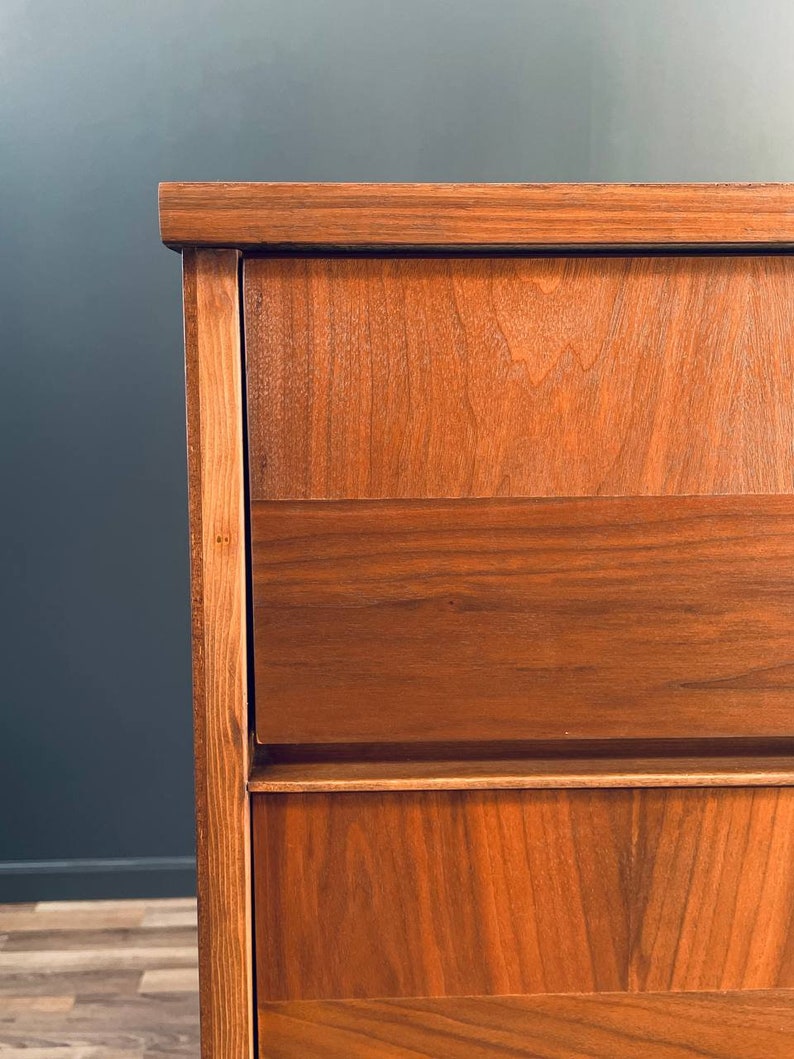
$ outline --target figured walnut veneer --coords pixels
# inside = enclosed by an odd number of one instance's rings
[[[794,1053],[794,313],[794,188],[790,185],[469,185],[168,184],[161,187],[162,238],[184,254],[203,1059],[469,1059],[635,1059],[786,1059]]]

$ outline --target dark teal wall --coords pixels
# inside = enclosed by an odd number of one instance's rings
[[[159,180],[794,180],[794,7],[789,0],[377,0],[4,0],[0,17],[0,426],[2,430],[2,672],[0,722],[0,899],[182,892],[191,889],[192,815],[187,551],[179,260],[157,242],[156,185]]]

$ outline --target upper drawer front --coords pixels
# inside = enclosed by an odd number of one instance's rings
[[[791,492],[794,483],[794,258],[724,256],[720,257],[444,258],[399,257],[253,258],[245,261],[245,318],[248,382],[251,495],[255,499],[630,495]]]
[[[792,500],[794,463],[794,259],[785,257],[342,257],[256,257],[245,262],[245,314],[253,563],[254,645],[258,737],[267,743],[780,736],[791,733]]]

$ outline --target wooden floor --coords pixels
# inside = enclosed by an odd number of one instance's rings
[[[0,905],[0,1055],[5,1059],[151,1059],[199,1056],[196,909],[194,899],[173,900],[42,903],[34,905]]]

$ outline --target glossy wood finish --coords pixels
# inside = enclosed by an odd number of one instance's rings
[[[638,797],[636,869],[631,886],[635,928],[631,980],[632,989],[658,991],[794,988],[794,790],[649,791]]]
[[[794,988],[794,789],[437,791],[388,793],[268,794],[253,797],[259,1001],[426,996],[493,995],[623,990],[645,992]]]
[[[361,997],[613,991],[627,988],[628,860],[631,825],[630,791],[542,791],[532,793],[472,791],[413,794],[261,795],[253,798],[257,973],[259,1001]]]
[[[794,259],[789,257],[667,257],[617,258],[256,258],[244,262],[251,491],[254,499],[636,495],[794,492]]]
[[[511,759],[339,760],[267,763],[253,768],[248,790],[261,793],[379,791],[464,790],[482,789],[499,790],[635,788],[761,787],[794,786],[794,755],[760,755],[749,750],[743,754],[706,756],[650,757],[519,757]]]
[[[234,251],[190,251],[183,255],[190,517],[197,837],[202,1027],[202,1055],[207,1059],[246,1059],[253,1054],[253,1007],[248,772],[248,717],[246,641],[246,596],[240,315],[238,289],[238,254]]]
[[[794,1052],[794,1007],[790,994],[771,992],[742,993],[652,994],[640,997],[621,994],[570,996],[386,1000],[268,1004],[260,1005],[260,1059],[436,1059],[735,1059],[789,1059]]]
[[[205,1059],[252,1059],[256,987],[259,1059],[533,1056],[538,1059],[789,1059],[794,1052],[794,768],[791,753],[794,443],[794,186],[165,185],[161,190],[163,236],[171,245],[249,248],[241,288],[236,249],[185,251],[203,1045]],[[173,969],[154,960],[145,989],[167,991]],[[244,463],[249,467],[253,556],[247,569]],[[247,706],[247,647],[254,662],[258,723]],[[241,376],[240,295],[244,304],[247,409]],[[0,950],[0,954],[40,966],[42,953]],[[255,643],[246,645],[246,619],[255,618]]]
[[[794,497],[747,497],[545,500],[325,502],[261,502],[252,504],[252,556],[258,739],[264,743],[400,742],[414,740],[607,739],[790,735],[794,683]]]
[[[244,247],[504,247],[527,248],[571,246],[669,245],[794,247],[794,187],[789,184],[471,184],[165,183],[160,185],[160,225],[163,242],[175,248],[200,245]]]

